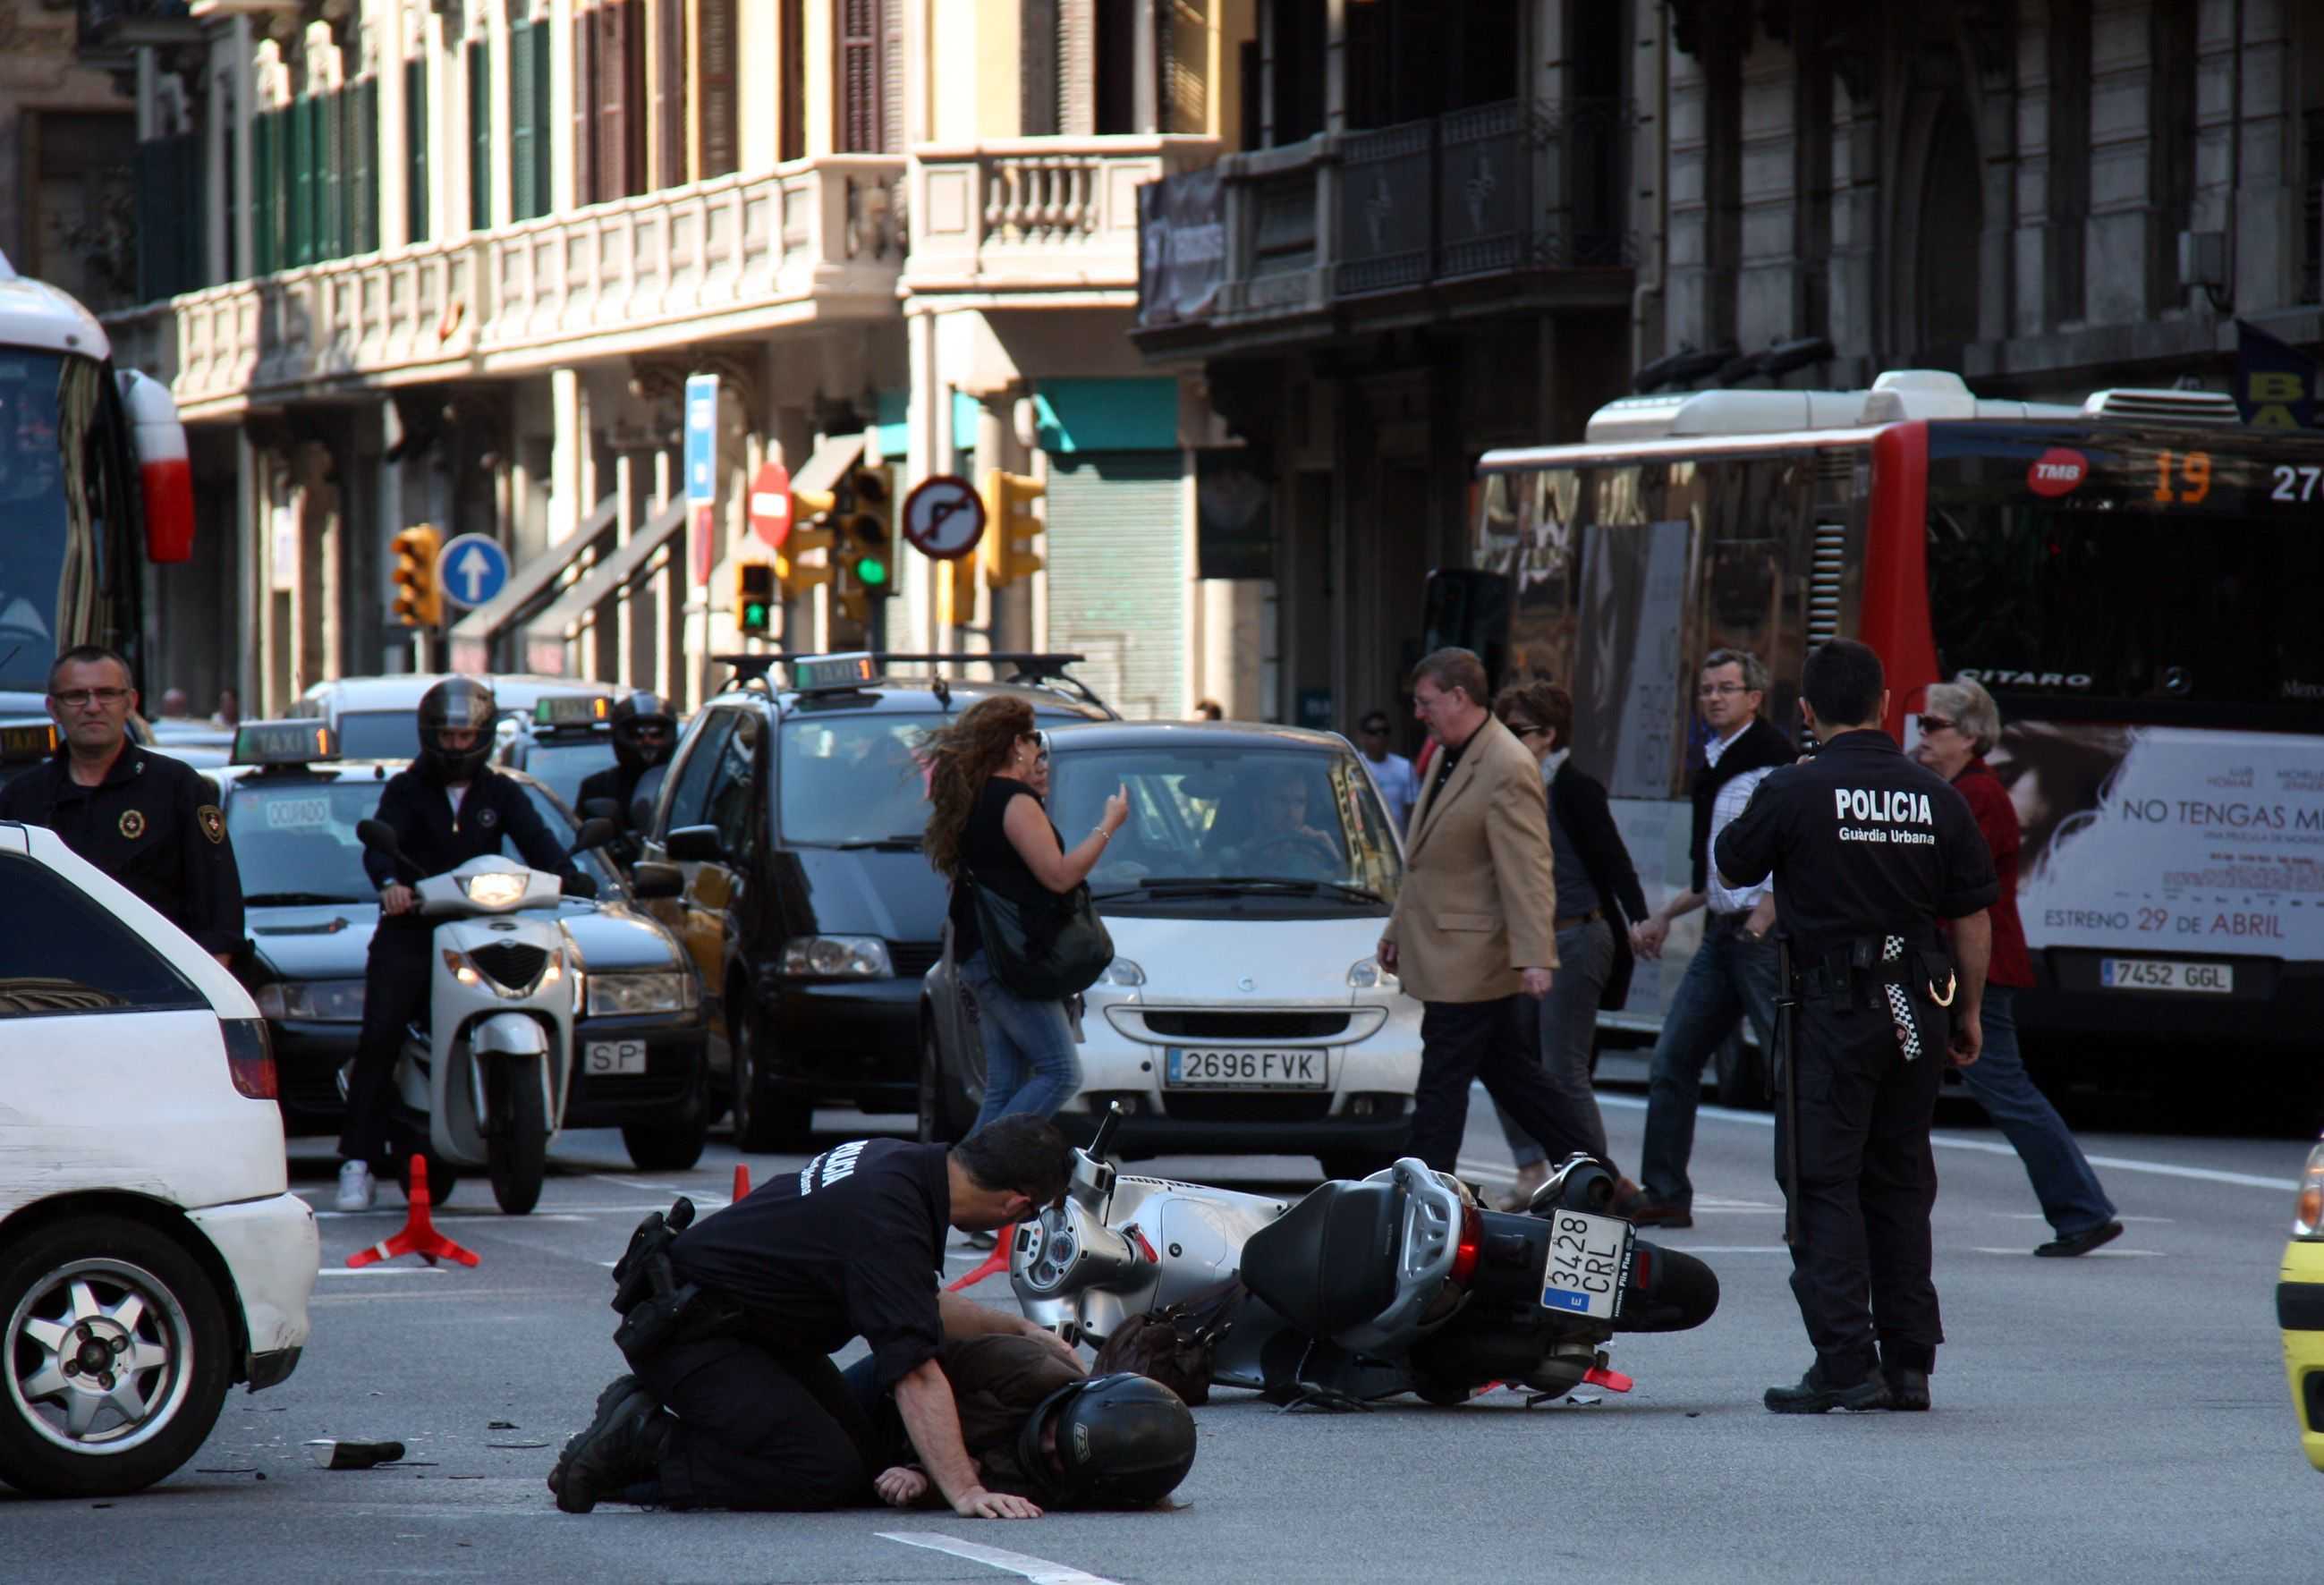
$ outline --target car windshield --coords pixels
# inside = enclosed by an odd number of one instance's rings
[[[580,783],[591,775],[615,764],[611,737],[600,736],[592,738],[534,742],[527,750],[522,769],[531,777],[548,785],[567,805],[577,807]]]
[[[936,714],[860,712],[844,715],[793,715],[783,726],[775,782],[779,826],[787,845],[918,844],[928,816],[924,776],[914,751],[921,737],[946,719]]]
[[[374,814],[385,783],[370,776],[330,781],[241,782],[226,806],[227,822],[248,907],[373,902],[378,895],[363,866],[356,825]],[[526,793],[553,835],[567,845],[576,834],[575,821],[542,789],[528,786]],[[576,856],[577,866],[596,881],[601,900],[619,898],[624,891],[609,866],[594,852]]]
[[[339,737],[338,752],[345,759],[410,759],[419,755],[419,743],[416,710],[343,713],[337,720]]]
[[[1130,818],[1111,841],[1089,880],[1101,899],[1226,891],[1301,893],[1374,908],[1393,901],[1401,879],[1401,859],[1376,789],[1351,753],[1323,748],[1225,745],[1075,748],[1061,738],[1053,748],[1050,816],[1060,832],[1085,832],[1098,824],[1108,795],[1126,789]]]

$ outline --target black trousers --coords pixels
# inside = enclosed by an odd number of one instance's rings
[[[433,927],[394,925],[383,920],[374,935],[367,959],[364,1016],[357,1054],[350,1078],[347,1112],[338,1148],[343,1159],[367,1161],[383,1173],[392,1167],[401,1145],[392,1136],[389,1082],[410,1022],[429,1016]]]
[[[886,1458],[872,1423],[835,1366],[824,1355],[773,1350],[744,1336],[728,1336],[678,1344],[632,1364],[641,1380],[678,1416],[663,1454],[659,1475],[661,1499],[674,1506],[812,1512],[874,1501],[871,1483]]]
[[[1468,1003],[1426,1002],[1422,1021],[1423,1055],[1408,1151],[1435,1170],[1453,1173],[1464,1135],[1471,1081],[1481,1079],[1489,1093],[1534,1139],[1545,1141],[1566,1137],[1556,1095],[1543,1070],[1536,1046],[1528,1041],[1514,996]]]
[[[1798,1209],[1791,1285],[1827,1380],[1845,1386],[1862,1379],[1878,1362],[1928,1370],[1943,1337],[1932,1272],[1931,1218],[1937,1184],[1930,1132],[1946,1050],[1941,1019],[1922,1012],[1922,1055],[1905,1060],[1888,1011],[1818,1000],[1803,1002],[1795,1016],[1791,1066],[1797,1084],[1798,1184],[1789,1182],[1790,1104],[1777,1106],[1775,1173]]]

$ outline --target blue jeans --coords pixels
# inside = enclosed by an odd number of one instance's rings
[[[1749,1017],[1764,1055],[1772,1052],[1777,973],[1776,946],[1771,942],[1752,944],[1742,935],[1745,913],[1710,916],[1700,947],[1687,967],[1665,1018],[1650,1064],[1648,1111],[1641,1153],[1640,1182],[1649,1199],[1681,1206],[1691,1206],[1692,1184],[1687,1175],[1704,1065],[1742,1018]]]
[[[1606,1159],[1609,1154],[1602,1118],[1591,1081],[1590,1064],[1596,1015],[1615,957],[1611,922],[1603,918],[1556,933],[1558,963],[1549,994],[1537,1003],[1520,996],[1516,1004],[1520,1020],[1536,1025],[1539,1058],[1570,1131],[1563,1138],[1536,1142],[1496,1102],[1501,1127],[1516,1164],[1523,1169],[1582,1150]]]
[[[2019,1155],[2044,1215],[2060,1237],[2070,1237],[2101,1227],[2115,1219],[2116,1210],[2061,1118],[2032,1081],[2022,1061],[2014,1016],[2014,989],[1987,985],[1980,1014],[1985,1040],[1978,1061],[1959,1071],[1966,1086]]]
[[[1064,1002],[1021,1000],[1001,984],[982,948],[958,965],[974,997],[985,1061],[986,1089],[974,1128],[980,1129],[1001,1116],[1020,1113],[1050,1118],[1082,1087],[1083,1074]]]

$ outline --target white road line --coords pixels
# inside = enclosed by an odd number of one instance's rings
[[[555,1206],[551,1209],[528,1213],[530,1220],[571,1220],[599,1216],[631,1214],[641,1215],[655,1211],[668,1212],[669,1202],[620,1205]],[[438,1205],[433,1208],[433,1215],[441,1221],[499,1221],[503,1213],[484,1207],[462,1205],[448,1207]],[[317,1209],[314,1213],[318,1221],[374,1217],[399,1219],[404,1214],[403,1208],[384,1206],[364,1212],[344,1212]],[[729,1203],[722,1198],[696,1199],[697,1211],[705,1213],[725,1207]]]
[[[364,1277],[431,1275],[439,1276],[448,1275],[447,1267],[424,1265],[414,1267],[395,1266],[382,1263],[356,1268],[342,1267],[327,1267],[319,1268],[318,1276],[338,1276]]]
[[[937,1532],[876,1533],[882,1538],[907,1545],[941,1552],[1020,1576],[1037,1585],[1118,1585],[1115,1581],[1063,1564],[1050,1562],[1028,1555],[955,1538]]]

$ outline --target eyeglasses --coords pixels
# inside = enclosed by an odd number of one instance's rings
[[[1386,736],[1389,730],[1386,723],[1365,723],[1359,728],[1359,734],[1365,736]]]
[[[1955,723],[1945,718],[1923,714],[1919,717],[1919,727],[1923,735],[1941,731],[1958,730]]]
[[[1545,734],[1548,729],[1537,723],[1509,722],[1506,723],[1512,733],[1521,739]]]
[[[69,709],[87,708],[92,702],[109,709],[123,702],[132,690],[120,687],[97,687],[59,692],[51,696],[56,703]]]
[[[1702,685],[1698,690],[1698,697],[1707,699],[1726,696],[1738,695],[1750,691],[1745,685],[1731,682]]]

